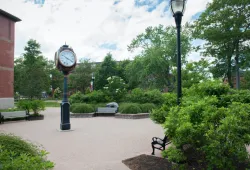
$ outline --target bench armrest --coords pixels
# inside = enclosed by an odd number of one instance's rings
[[[157,141],[158,140],[163,141],[163,139],[157,137],[153,137],[152,140],[153,141]]]

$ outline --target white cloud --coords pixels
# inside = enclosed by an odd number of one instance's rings
[[[15,55],[17,57],[24,53],[23,49],[27,42],[31,38],[35,39],[41,44],[43,53],[48,59],[53,59],[55,51],[66,42],[74,49],[79,59],[80,58],[86,57],[94,61],[102,61],[107,52],[111,52],[116,60],[120,60],[134,57],[136,53],[131,53],[127,51],[127,45],[129,45],[132,39],[144,31],[147,26],[156,26],[160,24],[165,25],[174,25],[174,20],[169,11],[167,12],[163,12],[168,2],[166,1],[157,6],[157,8],[152,12],[147,12],[147,7],[143,6],[139,8],[134,6],[134,0],[123,0],[114,6],[114,0],[45,0],[45,4],[41,7],[30,0],[24,4],[24,0],[0,0],[1,9],[2,9],[22,19],[22,21],[16,24],[16,32]],[[183,23],[191,20],[192,16],[198,12],[203,11],[210,0],[189,0],[187,4],[187,8],[183,19]],[[117,43],[117,50],[112,50],[100,48],[100,45],[106,43]],[[191,55],[197,56],[197,54],[191,53]],[[188,58],[192,59],[195,58],[191,56]]]

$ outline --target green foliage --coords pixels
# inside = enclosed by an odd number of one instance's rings
[[[160,91],[155,89],[156,90],[153,90],[145,91],[139,88],[137,88],[132,90],[130,95],[128,95],[126,100],[130,102],[139,103],[147,103],[162,104],[164,99],[163,98],[163,97]]]
[[[83,94],[79,91],[78,91],[69,97],[69,101],[71,104],[78,103],[82,103],[84,99],[84,94]]]
[[[194,95],[195,94],[201,96],[210,96],[214,95],[218,97],[229,92],[230,88],[227,84],[223,84],[220,80],[216,80],[214,81],[205,81],[201,83],[194,85],[188,90],[187,91],[187,95],[190,96]]]
[[[136,38],[134,38],[128,48],[129,51],[133,51],[137,49],[143,49],[142,53],[134,59],[131,63],[126,66],[126,73],[128,81],[129,86],[132,88],[140,87],[145,89],[150,88],[162,89],[166,87],[172,86],[171,83],[173,83],[173,79],[170,75],[170,71],[172,66],[176,66],[176,31],[175,27],[165,27],[162,25],[154,27],[147,27],[144,33],[139,34]],[[190,36],[189,29],[186,24],[182,29],[181,41],[182,43],[182,61],[184,61],[191,49]]]
[[[47,60],[43,57],[40,51],[40,44],[36,42],[37,41],[31,39],[27,42],[27,46],[24,48],[25,52],[23,55],[23,58],[17,59],[15,62],[15,80],[14,84],[16,92],[18,91],[21,95],[25,96],[31,99],[36,98],[41,98],[41,95],[43,91],[48,91],[50,83],[50,80],[49,75],[46,68],[47,64]]]
[[[17,136],[10,134],[0,133],[0,146],[4,147],[4,149],[11,151],[15,151],[15,152],[18,156],[22,154],[28,154],[33,156],[38,155],[37,147],[36,146],[32,144],[27,142],[21,138]]]
[[[31,108],[36,116],[37,113],[38,115],[40,111],[45,110],[45,102],[41,100],[34,100],[32,101],[31,102]]]
[[[90,113],[94,112],[94,109],[92,105],[83,103],[78,103],[80,104],[73,104],[71,107],[71,112],[73,113],[77,113],[75,114],[80,113]]]
[[[19,100],[17,103],[17,107],[20,109],[25,110],[28,114],[31,109],[31,101],[29,100]]]
[[[162,124],[165,122],[167,114],[167,110],[166,112],[162,107],[158,109],[153,109],[150,115],[150,117],[155,123]]]
[[[198,162],[202,162],[206,164],[208,169],[236,169],[237,164],[244,162],[248,159],[248,153],[245,146],[250,144],[250,136],[249,138],[250,130],[249,128],[250,124],[250,105],[248,104],[249,100],[245,97],[241,101],[239,96],[246,92],[230,90],[228,86],[216,81],[208,81],[193,86],[189,89],[184,90],[184,94],[181,105],[172,107],[168,113],[164,125],[166,133],[171,140],[174,146],[165,153],[168,157],[170,159],[177,161],[188,159],[188,155],[183,148],[187,144],[193,147],[201,156],[195,158]],[[250,95],[249,93],[244,96]]]
[[[190,88],[192,85],[197,84],[203,81],[209,80],[211,76],[210,73],[209,66],[210,66],[208,61],[203,58],[203,59],[200,60],[196,62],[188,62],[184,65],[186,66],[182,68],[182,87],[185,88]],[[177,70],[175,69],[174,68],[173,73],[174,77],[178,76],[177,75]],[[176,81],[175,84],[177,83]]]
[[[28,114],[31,109],[34,113],[35,114],[39,114],[39,112],[45,109],[45,102],[41,100],[20,100],[19,102],[18,100],[17,106],[20,110],[21,109],[25,110]]]
[[[140,109],[140,105],[135,103],[124,103],[120,105],[119,108],[120,113],[127,114],[133,114],[142,113],[142,110]]]
[[[140,104],[140,106],[142,113],[151,113],[154,108],[155,110],[156,106],[156,105],[152,103],[143,103],[145,104]]]
[[[163,104],[160,108],[156,109],[153,109],[152,114],[151,112],[150,117],[155,123],[162,124],[164,123],[167,115],[171,108],[172,107],[177,105],[176,99],[177,101],[177,95],[174,93],[164,93],[163,96],[164,103]]]
[[[79,91],[83,93],[84,93],[87,88],[88,88],[90,84],[93,71],[94,71],[90,62],[88,61],[90,60],[84,60],[79,64],[78,64],[74,71],[69,77],[69,89],[73,91]]]
[[[74,94],[70,96],[69,100],[71,104],[78,103],[102,103],[107,102],[111,100],[109,96],[106,95],[103,91],[99,90],[97,91],[92,91],[92,92],[85,95],[80,92],[79,91]]]
[[[56,99],[58,99],[62,97],[62,92],[58,86],[54,91],[54,96],[52,96]]]
[[[53,101],[49,102],[48,101],[46,102],[45,103],[45,107],[60,107],[60,103],[56,102],[51,102]]]
[[[116,62],[113,58],[111,53],[109,53],[105,56],[104,60],[101,65],[97,69],[95,76],[94,88],[97,90],[103,89],[104,86],[108,83],[107,78],[113,76],[117,75],[118,71],[117,70],[117,66]]]
[[[194,28],[194,37],[200,39],[207,41],[202,47],[198,47],[198,49],[203,48],[203,56],[214,57],[214,67],[211,69],[213,73],[214,77],[224,77],[226,76],[231,87],[233,87],[232,77],[233,65],[233,56],[236,55],[237,60],[241,61],[241,68],[245,62],[250,63],[244,57],[247,50],[249,50],[247,40],[248,42],[250,38],[249,29],[250,20],[247,20],[249,11],[249,2],[246,0],[237,1],[235,0],[230,1],[226,0],[212,0],[207,6],[206,10],[202,13],[197,21],[195,21]]]
[[[94,103],[101,103],[110,101],[109,95],[108,97],[103,91],[99,90],[98,91],[94,91],[86,95],[84,96],[86,96],[84,100],[85,102]]]
[[[166,149],[168,150],[163,151],[162,154],[163,158],[166,158],[167,157],[169,161],[177,163],[181,163],[186,161],[186,158],[182,151],[179,149],[177,149],[172,146],[171,146]]]
[[[108,78],[107,79],[108,83],[104,88],[104,93],[108,96],[110,96],[110,99],[117,102],[121,101],[125,95],[126,91],[126,86],[125,81],[121,78],[117,76],[112,76]]]
[[[1,169],[13,169],[28,170],[47,169],[51,169],[54,167],[54,163],[47,160],[46,161],[46,156],[48,152],[41,150],[35,145],[31,143],[27,142],[19,137],[12,135],[8,134],[0,133],[0,161]]]

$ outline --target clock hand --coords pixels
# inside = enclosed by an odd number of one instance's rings
[[[72,60],[66,57],[65,58],[67,59],[72,62],[74,62]]]

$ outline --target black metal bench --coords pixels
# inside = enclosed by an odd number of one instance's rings
[[[157,149],[163,151],[165,150],[166,145],[170,144],[171,142],[166,135],[163,139],[157,137],[153,137],[152,139],[152,143],[151,144],[152,148],[153,152],[152,150],[152,155],[156,154],[155,153],[155,149]]]
[[[1,112],[0,115],[0,120],[1,118],[0,122],[3,123],[4,123],[4,120],[9,119],[21,118],[25,118],[25,120],[29,120],[29,116],[30,116],[27,112],[23,111],[17,111],[13,112]]]

